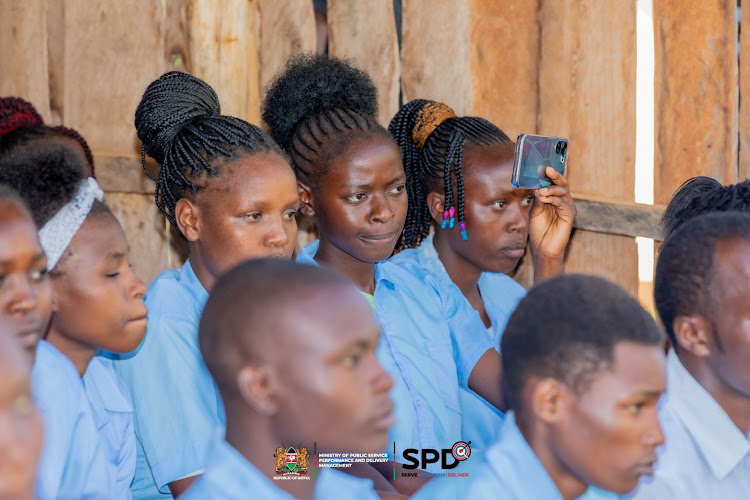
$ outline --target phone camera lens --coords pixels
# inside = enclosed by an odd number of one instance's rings
[[[555,150],[558,155],[561,151],[562,146],[562,142],[560,141],[558,141],[556,145],[556,150]]]
[[[568,146],[566,142],[562,142],[561,152],[564,154],[566,153],[567,149]]]

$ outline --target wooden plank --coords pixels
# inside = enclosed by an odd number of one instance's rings
[[[750,5],[746,2],[744,13],[741,20],[740,53],[741,55],[739,63],[740,83],[739,131],[739,151],[738,180],[742,180],[750,178],[750,56]]]
[[[282,2],[275,0],[259,0],[260,24],[259,36],[260,42],[260,81],[261,89],[265,89],[276,74],[283,68],[286,61],[290,56],[304,52],[314,52],[317,48],[316,27],[312,0],[286,0]]]
[[[661,240],[662,236],[659,223],[665,207],[661,205],[648,205],[622,202],[610,203],[598,200],[591,200],[574,197],[577,213],[574,223],[575,228],[601,233],[638,237],[638,236]]]
[[[190,35],[189,44],[192,63],[192,73],[210,84],[216,91],[219,97],[223,114],[238,117],[257,124],[259,120],[259,105],[260,101],[258,51],[255,33],[255,28],[257,21],[257,0],[221,0],[217,2],[208,0],[190,0],[188,22]]]
[[[118,219],[123,227],[130,246],[130,260],[136,273],[144,282],[149,283],[163,270],[181,266],[186,257],[183,244],[175,234],[170,229],[165,219],[152,200],[154,195],[113,193],[106,193],[104,200]]]
[[[3,68],[0,74],[0,96],[17,96],[31,102],[46,121],[50,119],[47,48],[47,0],[29,0],[22,2],[15,0],[0,0],[0,59]]]
[[[352,2],[348,0],[328,0],[327,20],[328,26],[328,51],[331,56],[355,59],[356,65],[368,73],[373,80],[378,90],[379,110],[378,121],[386,127],[399,108],[399,100],[400,64],[397,35],[392,0],[373,0],[366,2]]]
[[[636,51],[636,3],[617,0],[560,0],[553,2],[542,2],[540,11],[541,37],[541,54],[539,82],[539,133],[564,136],[570,140],[569,167],[567,174],[572,190],[584,196],[606,196],[610,201],[634,202]],[[594,273],[618,282],[635,296],[638,283],[636,244],[631,237],[598,234],[576,230],[567,251],[566,271]]]
[[[47,45],[48,79],[50,118],[45,122],[50,125],[61,125],[63,121],[65,64],[65,21],[64,12],[66,3],[54,0],[46,0],[47,10]]]
[[[153,181],[147,177],[142,168],[140,156],[133,155],[126,156],[97,153],[94,157],[97,181],[102,189],[108,192],[131,193],[149,194],[153,195],[155,186]],[[158,166],[152,159],[147,157],[147,163],[153,176],[158,171]]]
[[[494,0],[471,0],[471,76],[473,95],[471,114],[485,118],[499,127],[514,140],[521,133],[535,133],[537,129],[540,34],[539,14],[540,0],[508,0],[501,2]]]
[[[725,184],[734,182],[737,157],[738,65],[736,51],[737,45],[737,15],[736,0],[706,0],[698,2],[686,2],[682,0],[654,0],[655,66],[655,201],[665,204],[683,181],[695,175],[705,175],[713,177]]]
[[[403,103],[418,98],[440,101],[451,106],[458,115],[468,115],[472,112],[473,92],[471,77],[471,23],[470,0],[403,0],[401,70]]]

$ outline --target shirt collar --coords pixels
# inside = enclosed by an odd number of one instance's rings
[[[375,264],[375,276],[376,288],[381,283],[392,289],[396,288],[395,283],[389,276],[394,265],[386,261],[380,261]],[[296,262],[321,267],[314,258],[319,247],[319,239],[304,246],[300,251],[296,258]]]
[[[706,390],[687,370],[672,349],[667,356],[667,382],[666,405],[672,407],[675,417],[681,421],[692,438],[717,479],[724,479],[744,457],[750,453],[750,440],[737,427],[721,407]]]
[[[209,295],[196,275],[193,270],[189,259],[187,259],[182,267],[177,280],[181,282],[192,292],[194,298],[199,305],[201,311],[207,300]]]

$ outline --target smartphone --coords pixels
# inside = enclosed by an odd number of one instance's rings
[[[517,138],[512,176],[512,186],[518,188],[537,189],[551,185],[552,181],[545,173],[546,166],[550,166],[564,175],[568,148],[568,140],[560,137],[543,136],[527,134],[521,134]]]

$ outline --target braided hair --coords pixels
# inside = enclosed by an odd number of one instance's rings
[[[369,76],[349,61],[332,57],[309,54],[302,54],[289,60],[285,68],[274,80],[268,88],[262,107],[262,119],[268,126],[271,136],[289,153],[296,176],[316,187],[321,176],[326,173],[328,164],[356,139],[372,135],[378,135],[391,139],[387,131],[376,121],[378,106],[376,88]]]
[[[404,232],[396,248],[398,250],[417,247],[428,236],[432,219],[427,202],[427,195],[432,191],[443,191],[445,198],[443,218],[441,228],[454,228],[456,216],[463,240],[469,239],[465,226],[464,206],[463,152],[467,141],[480,146],[495,144],[513,144],[504,132],[487,120],[476,117],[457,117],[451,108],[444,104],[419,98],[404,105],[390,122],[388,129],[396,141],[401,151],[406,178],[406,185],[409,202]],[[452,179],[456,182],[455,195]]]
[[[64,137],[74,140],[82,149],[93,177],[94,173],[94,164],[92,152],[84,138],[74,129],[62,126],[51,127],[44,124],[43,120],[32,104],[22,99],[14,97],[2,97],[0,101],[0,154],[29,143],[34,140],[55,137]]]
[[[230,161],[240,154],[275,153],[284,156],[277,144],[258,127],[238,118],[220,114],[220,106],[217,94],[206,82],[186,73],[174,71],[164,74],[148,86],[135,112],[135,125],[138,137],[142,141],[141,156],[144,172],[156,182],[155,197],[156,205],[183,238],[175,217],[176,202],[188,192],[195,194],[202,188],[195,182],[202,177],[212,178],[220,175],[220,162],[224,160]],[[147,169],[145,159],[147,153],[160,165],[158,177],[154,178]]]

